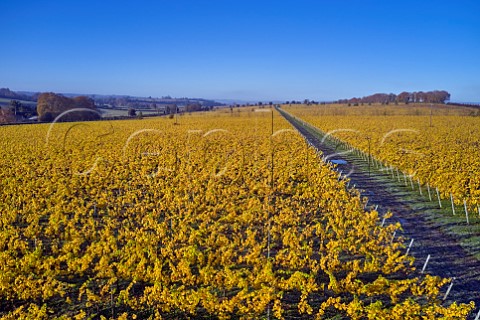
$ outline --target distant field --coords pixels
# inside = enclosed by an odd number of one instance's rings
[[[9,104],[11,100],[15,100],[16,99],[0,98],[0,106],[4,106]],[[36,105],[36,102],[23,100],[16,100],[25,105],[34,106]]]
[[[114,117],[127,116],[128,114],[128,109],[114,109],[102,108],[98,108],[99,112],[101,113],[103,117]],[[150,115],[158,113],[154,110],[137,110],[137,116],[141,111],[143,115]]]

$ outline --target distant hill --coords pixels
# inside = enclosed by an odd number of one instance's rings
[[[224,103],[217,101],[208,99],[196,98],[189,98],[185,97],[179,98],[173,98],[169,96],[165,96],[160,98],[151,97],[137,97],[125,95],[109,95],[87,94],[65,93],[61,93],[62,96],[70,98],[74,98],[80,96],[84,96],[92,99],[97,106],[111,108],[126,108],[149,109],[153,109],[167,105],[188,106],[186,105],[198,104],[204,107],[210,107],[222,105]],[[19,91],[15,92],[7,88],[0,88],[0,98],[14,100],[33,101],[37,101],[38,97],[41,93],[37,92]]]
[[[152,109],[160,108],[167,105],[175,105],[182,107],[194,104],[198,104],[204,107],[210,107],[222,105],[224,104],[217,101],[199,98],[189,98],[185,97],[181,98],[173,98],[169,96],[159,98],[149,97],[138,97],[128,96],[110,95],[112,96],[104,95],[86,95],[90,98],[94,100],[97,105],[102,107],[121,108]]]
[[[36,93],[31,93],[30,95],[17,92],[13,91],[8,88],[0,88],[0,98],[15,100],[34,101],[36,101],[37,97]]]

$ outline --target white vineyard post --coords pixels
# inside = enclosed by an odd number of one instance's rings
[[[410,251],[414,241],[414,238],[412,238],[407,249],[406,254],[407,255],[408,255]]]
[[[407,183],[407,181],[406,175],[404,172],[403,176],[404,175],[405,186],[409,185]]]
[[[381,225],[381,227],[383,227],[385,223],[386,219],[386,218],[384,215]]]
[[[450,193],[450,197],[451,201],[452,211],[453,215],[455,215],[455,210],[453,197],[452,193]]]
[[[480,320],[480,308],[479,310],[474,320]]]
[[[418,186],[420,195],[423,196],[423,195],[420,182],[419,178],[417,178]]]
[[[437,186],[436,191],[437,197],[440,209],[441,208],[442,208],[441,200],[440,197],[438,188]]]
[[[432,199],[430,189],[429,183],[427,183],[427,189],[430,202],[431,200],[432,202]]]
[[[447,298],[453,286],[453,283],[456,278],[454,277],[453,277],[451,282],[447,290],[443,299],[444,302]]]
[[[479,308],[476,318],[475,316],[475,320],[480,320],[480,310]]]
[[[414,190],[413,180],[411,175],[409,176],[410,178],[410,182],[412,190]]]
[[[396,231],[394,231],[391,241],[392,244],[394,240],[396,235]]]
[[[464,206],[466,218],[467,224],[469,224],[468,210],[467,208],[466,199],[464,199]]]
[[[423,274],[425,271],[431,256],[430,257],[430,253],[427,257],[427,258],[422,269],[421,273]]]

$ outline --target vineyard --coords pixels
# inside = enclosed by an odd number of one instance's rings
[[[108,122],[62,123],[0,127],[0,190],[0,318],[81,319],[95,318],[144,319],[212,318],[267,319],[466,319],[474,304],[444,304],[441,299],[450,280],[421,273],[412,267],[413,258],[405,254],[405,245],[400,237],[391,237],[401,226],[382,222],[382,218],[346,180],[339,180],[332,166],[321,161],[320,155],[277,112],[270,109],[244,109],[240,112],[214,112],[180,116],[176,121],[164,118]],[[469,206],[479,205],[479,181],[474,178],[476,156],[473,152],[479,134],[474,117],[436,115],[430,127],[428,115],[411,117],[399,114],[397,125],[418,130],[419,134],[384,134],[393,129],[391,121],[381,122],[379,117],[368,122],[368,118],[328,115],[336,110],[291,107],[290,111],[327,131],[342,128],[362,129],[371,128],[372,154],[413,174],[441,190],[444,197],[452,193],[457,201],[467,199]],[[366,139],[347,131],[342,137],[364,150]]]
[[[477,153],[480,139],[480,118],[477,110],[447,106],[436,106],[432,108],[428,105],[384,106],[363,106],[347,107],[336,105],[314,106],[297,106],[285,107],[290,112],[324,131],[337,137],[388,165],[396,167],[424,185],[439,189],[440,196],[445,199],[453,199],[456,205],[463,205],[464,199],[471,210],[479,211],[480,199],[480,180],[477,174],[479,166]]]

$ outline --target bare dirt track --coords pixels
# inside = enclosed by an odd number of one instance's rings
[[[444,232],[440,226],[426,216],[438,208],[438,202],[430,201],[424,189],[422,197],[418,191],[410,189],[410,183],[406,184],[400,177],[377,170],[371,165],[369,171],[367,161],[353,152],[345,153],[339,152],[334,142],[324,140],[320,132],[315,131],[307,125],[285,113],[280,113],[300,132],[308,142],[322,152],[324,156],[339,163],[336,170],[345,174],[349,172],[350,186],[354,186],[361,191],[362,195],[368,197],[368,206],[378,206],[378,211],[382,214],[389,211],[393,213],[393,217],[387,220],[386,223],[401,222],[402,229],[401,236],[405,237],[407,246],[411,239],[415,239],[409,252],[416,259],[414,264],[419,274],[429,254],[430,258],[424,273],[450,278],[455,277],[451,291],[447,299],[444,303],[449,304],[455,301],[459,303],[467,303],[473,300],[476,306],[473,314],[468,318],[474,319],[480,305],[480,262],[463,248],[459,243],[458,239]]]

